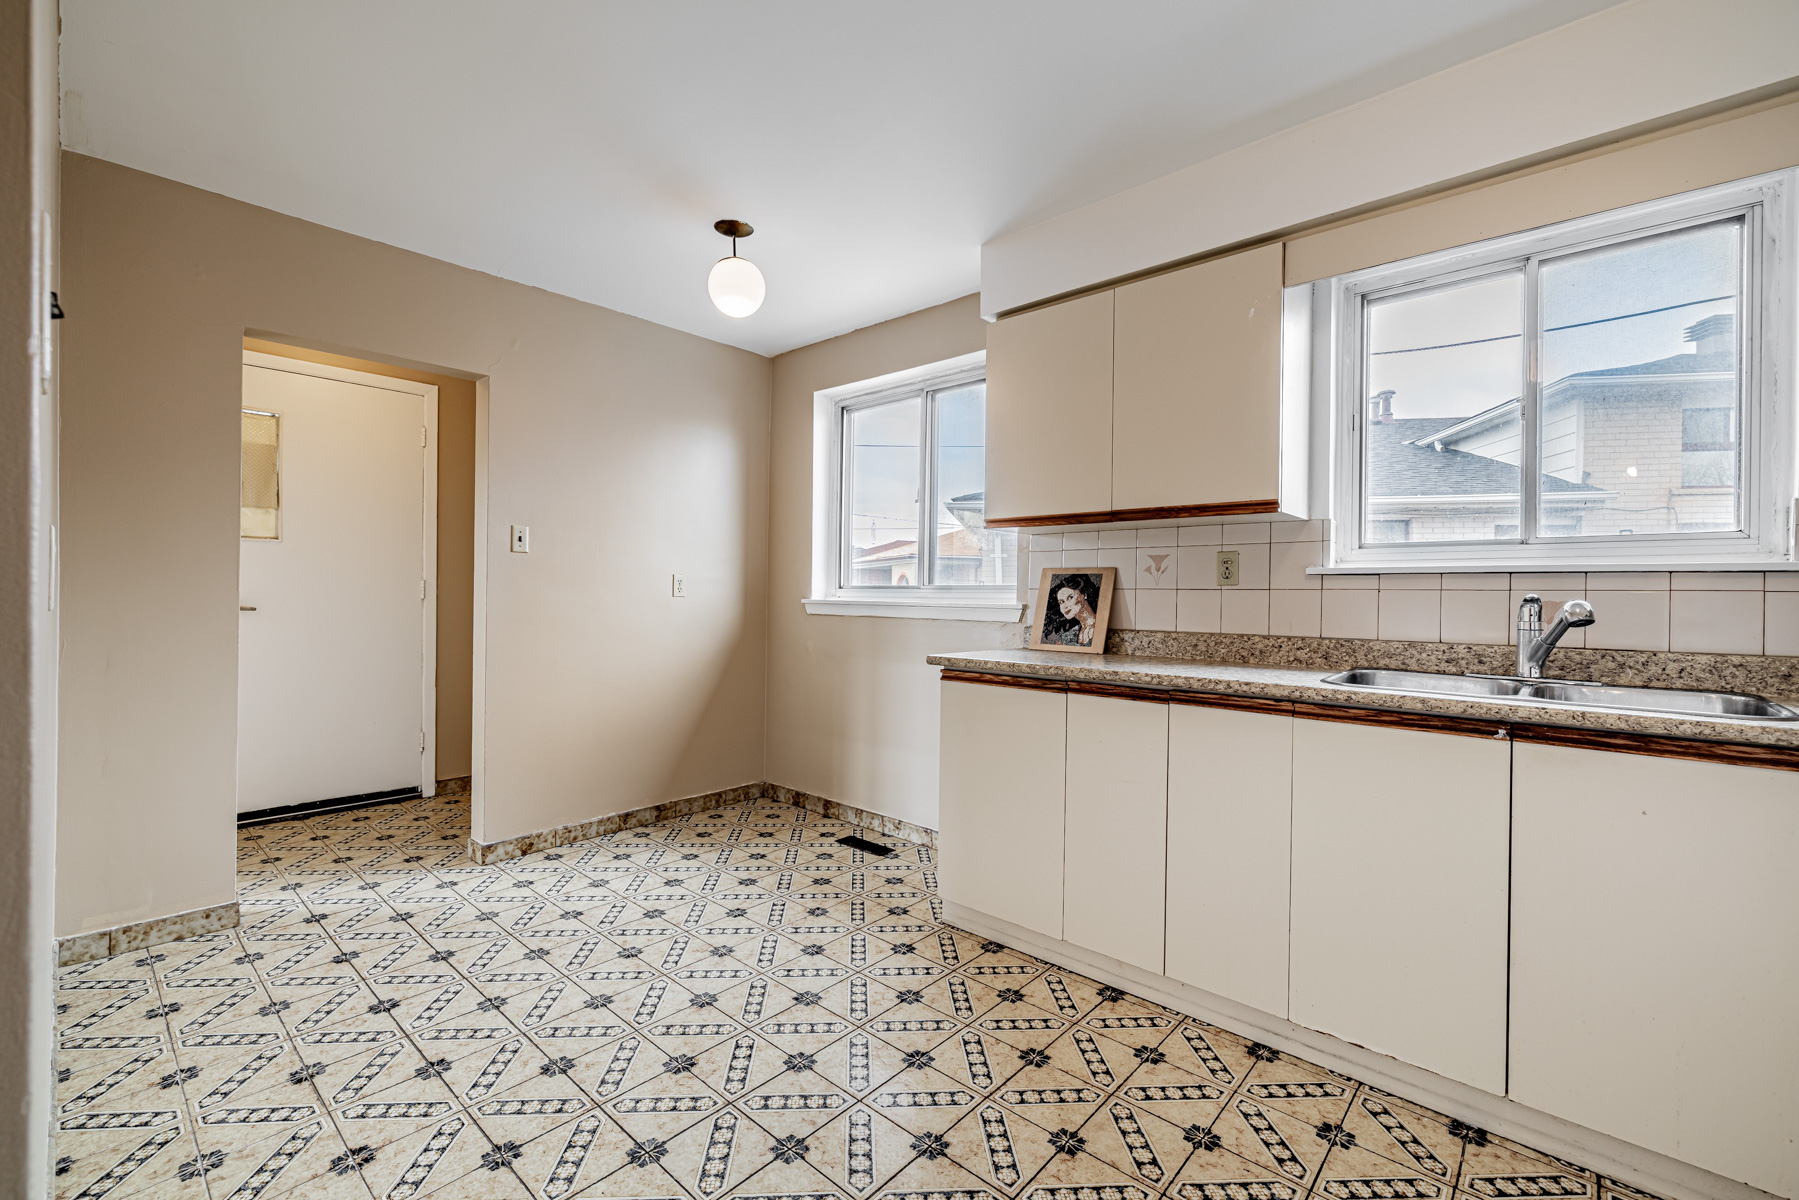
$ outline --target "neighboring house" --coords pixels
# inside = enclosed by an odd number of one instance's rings
[[[1016,575],[1016,535],[1010,531],[984,529],[984,493],[978,492],[949,498],[942,507],[960,524],[958,528],[939,531],[936,548],[938,585],[1011,583]],[[918,546],[917,540],[898,540],[855,549],[852,584],[858,586],[907,586],[919,583]]]
[[[1732,317],[1724,314],[1700,321],[1685,331],[1697,352],[1567,376],[1545,386],[1541,393],[1543,534],[1564,536],[1686,532],[1736,528],[1737,422],[1736,352]],[[1515,398],[1467,418],[1392,418],[1390,392],[1372,399],[1368,433],[1367,487],[1371,541],[1515,538],[1521,435],[1520,400]]]

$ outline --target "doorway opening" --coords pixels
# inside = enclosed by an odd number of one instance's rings
[[[474,436],[475,381],[247,337],[243,359],[243,463],[240,529],[238,824],[243,825],[469,790],[471,753]]]

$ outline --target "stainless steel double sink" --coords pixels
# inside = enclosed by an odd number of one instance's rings
[[[1360,668],[1326,676],[1324,682],[1363,689],[1403,694],[1472,699],[1521,699],[1585,708],[1637,712],[1668,716],[1729,717],[1765,720],[1799,721],[1799,712],[1760,696],[1738,693],[1607,685],[1584,681],[1471,674],[1453,675],[1412,671]]]

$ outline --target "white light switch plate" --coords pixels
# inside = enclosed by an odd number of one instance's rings
[[[529,553],[530,547],[530,530],[528,526],[512,525],[510,529],[510,550],[515,553]]]

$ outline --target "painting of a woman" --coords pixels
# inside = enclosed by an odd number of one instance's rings
[[[1082,651],[1092,653],[1103,653],[1106,626],[1116,568],[1073,570],[1045,568],[1040,582],[1038,618],[1032,632],[1031,645],[1035,648]]]

